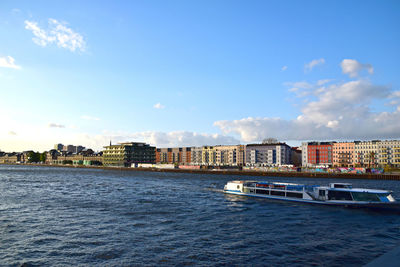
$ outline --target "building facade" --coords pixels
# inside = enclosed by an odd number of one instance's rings
[[[108,166],[129,167],[133,164],[142,163],[150,163],[154,164],[156,156],[156,151],[155,147],[149,145],[144,143],[132,142],[125,143],[121,143],[114,145],[105,146],[103,152],[103,165]]]
[[[302,167],[308,167],[309,163],[308,165],[308,142],[302,142],[301,149],[301,155],[302,155],[301,157]]]
[[[336,167],[355,167],[356,163],[355,144],[354,142],[339,142],[337,143],[333,143],[332,150],[333,166]]]
[[[316,167],[314,166],[327,167],[331,167],[333,158],[332,157],[332,151],[333,143],[331,142],[309,142],[307,145],[307,166],[311,166]]]
[[[191,147],[191,165],[202,165],[202,152],[203,148],[201,147]]]
[[[215,156],[215,165],[220,166],[243,166],[245,161],[245,146],[243,145],[222,145],[220,146],[214,146]]]
[[[180,164],[187,165],[191,163],[191,148],[189,147],[180,147],[176,148],[157,148],[156,151],[156,162],[157,164],[161,163],[176,164]]]
[[[400,167],[400,140],[386,140],[384,141],[380,141],[378,144],[377,159],[376,159],[379,166],[384,167],[396,167],[396,168]]]
[[[287,165],[291,164],[290,158],[291,154],[291,148],[287,144],[283,143],[278,143],[276,144],[250,144],[246,145],[246,150],[245,154],[246,162],[246,166],[278,166]]]
[[[0,155],[0,162],[1,164],[5,164],[9,163],[12,164],[19,163],[21,159],[21,153],[14,153],[16,152],[11,153],[7,153],[1,152]]]
[[[354,141],[355,147],[355,166],[360,167],[378,167],[378,151],[380,141],[378,140],[373,140],[371,141]]]

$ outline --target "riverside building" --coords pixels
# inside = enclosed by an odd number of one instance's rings
[[[220,166],[241,166],[244,164],[245,156],[244,158],[245,152],[245,146],[243,145],[223,145],[219,146],[214,146],[215,156],[215,165]]]
[[[203,148],[201,147],[192,147],[191,150],[191,165],[202,165],[202,152]]]
[[[132,142],[125,143],[118,143],[117,145],[113,145],[105,146],[103,152],[103,166],[129,167],[133,164],[142,163],[150,163],[154,165],[156,152],[154,147],[144,143]]]
[[[307,145],[307,166],[316,167],[331,167],[332,165],[332,150],[333,142],[309,142]]]
[[[191,148],[189,147],[178,147],[176,148],[157,148],[156,151],[156,156],[155,154],[157,164],[163,163],[174,164],[180,164],[187,165],[191,163]]]
[[[381,142],[378,140],[374,140],[370,141],[354,141],[355,145],[355,165],[361,167],[377,167],[378,165],[378,144]]]
[[[356,163],[355,161],[356,157],[355,152],[355,143],[353,142],[340,142],[336,143],[333,143],[332,150],[333,166],[336,167],[355,167]]]
[[[245,163],[245,145],[216,145],[218,146],[213,146],[191,147],[191,165],[219,166],[243,166]]]
[[[250,144],[246,145],[246,151],[245,155],[246,159],[246,166],[254,167],[273,166],[279,166],[291,164],[290,158],[291,154],[291,148],[287,144],[283,143],[278,143],[274,144]]]
[[[385,141],[380,141],[377,146],[378,150],[377,157],[378,164],[383,167],[400,167],[400,140],[387,140]]]

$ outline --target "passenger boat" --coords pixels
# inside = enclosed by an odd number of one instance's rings
[[[272,182],[248,181],[229,181],[224,188],[224,193],[247,196],[267,198],[270,199],[328,205],[361,208],[383,209],[392,210],[400,210],[400,202],[394,199],[391,191],[374,189],[355,188],[349,183],[331,183],[327,186],[310,186],[301,184]]]

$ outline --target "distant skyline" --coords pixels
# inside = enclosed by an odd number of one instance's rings
[[[400,1],[153,1],[99,1],[0,1],[0,151],[49,150],[57,143],[80,145],[98,150],[112,142],[146,142],[159,147],[242,144],[259,142],[269,137],[294,145],[311,140],[349,140],[400,139],[400,30]]]

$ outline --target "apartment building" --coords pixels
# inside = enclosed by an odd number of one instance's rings
[[[333,143],[332,150],[333,166],[336,167],[355,167],[356,165],[355,143],[353,142],[339,142],[337,143]]]
[[[380,141],[377,146],[378,149],[377,154],[377,158],[376,158],[378,165],[382,166],[383,167],[387,166],[392,167],[400,167],[400,140],[387,140],[383,141]]]
[[[203,146],[202,149],[202,165],[213,166],[216,164],[216,152],[213,146]]]
[[[216,146],[191,147],[191,164],[194,165],[219,166],[243,166],[245,163],[245,145],[220,145]]]
[[[307,145],[307,166],[319,166],[328,167],[332,166],[332,149],[333,143],[331,142],[309,142]]]
[[[246,166],[278,166],[290,164],[291,148],[287,144],[283,143],[277,143],[275,144],[250,144],[246,145],[245,155],[246,159]]]
[[[191,165],[202,165],[202,153],[203,147],[191,147]]]
[[[218,146],[214,146],[215,154],[215,165],[222,166],[240,166],[244,165],[245,159],[244,157],[245,153],[245,146],[243,145],[222,145]]]
[[[366,167],[377,167],[378,165],[378,150],[380,141],[378,140],[374,140],[370,141],[354,141],[355,147],[355,166]]]
[[[122,166],[129,167],[133,164],[142,163],[155,163],[155,147],[149,145],[144,143],[132,142],[128,142],[126,143],[121,143],[114,145],[104,146],[105,150],[103,152],[103,165],[108,166]]]
[[[185,165],[190,164],[191,160],[191,148],[189,147],[179,147],[175,148],[157,148],[156,151],[156,163],[160,163],[179,164],[183,164]]]

